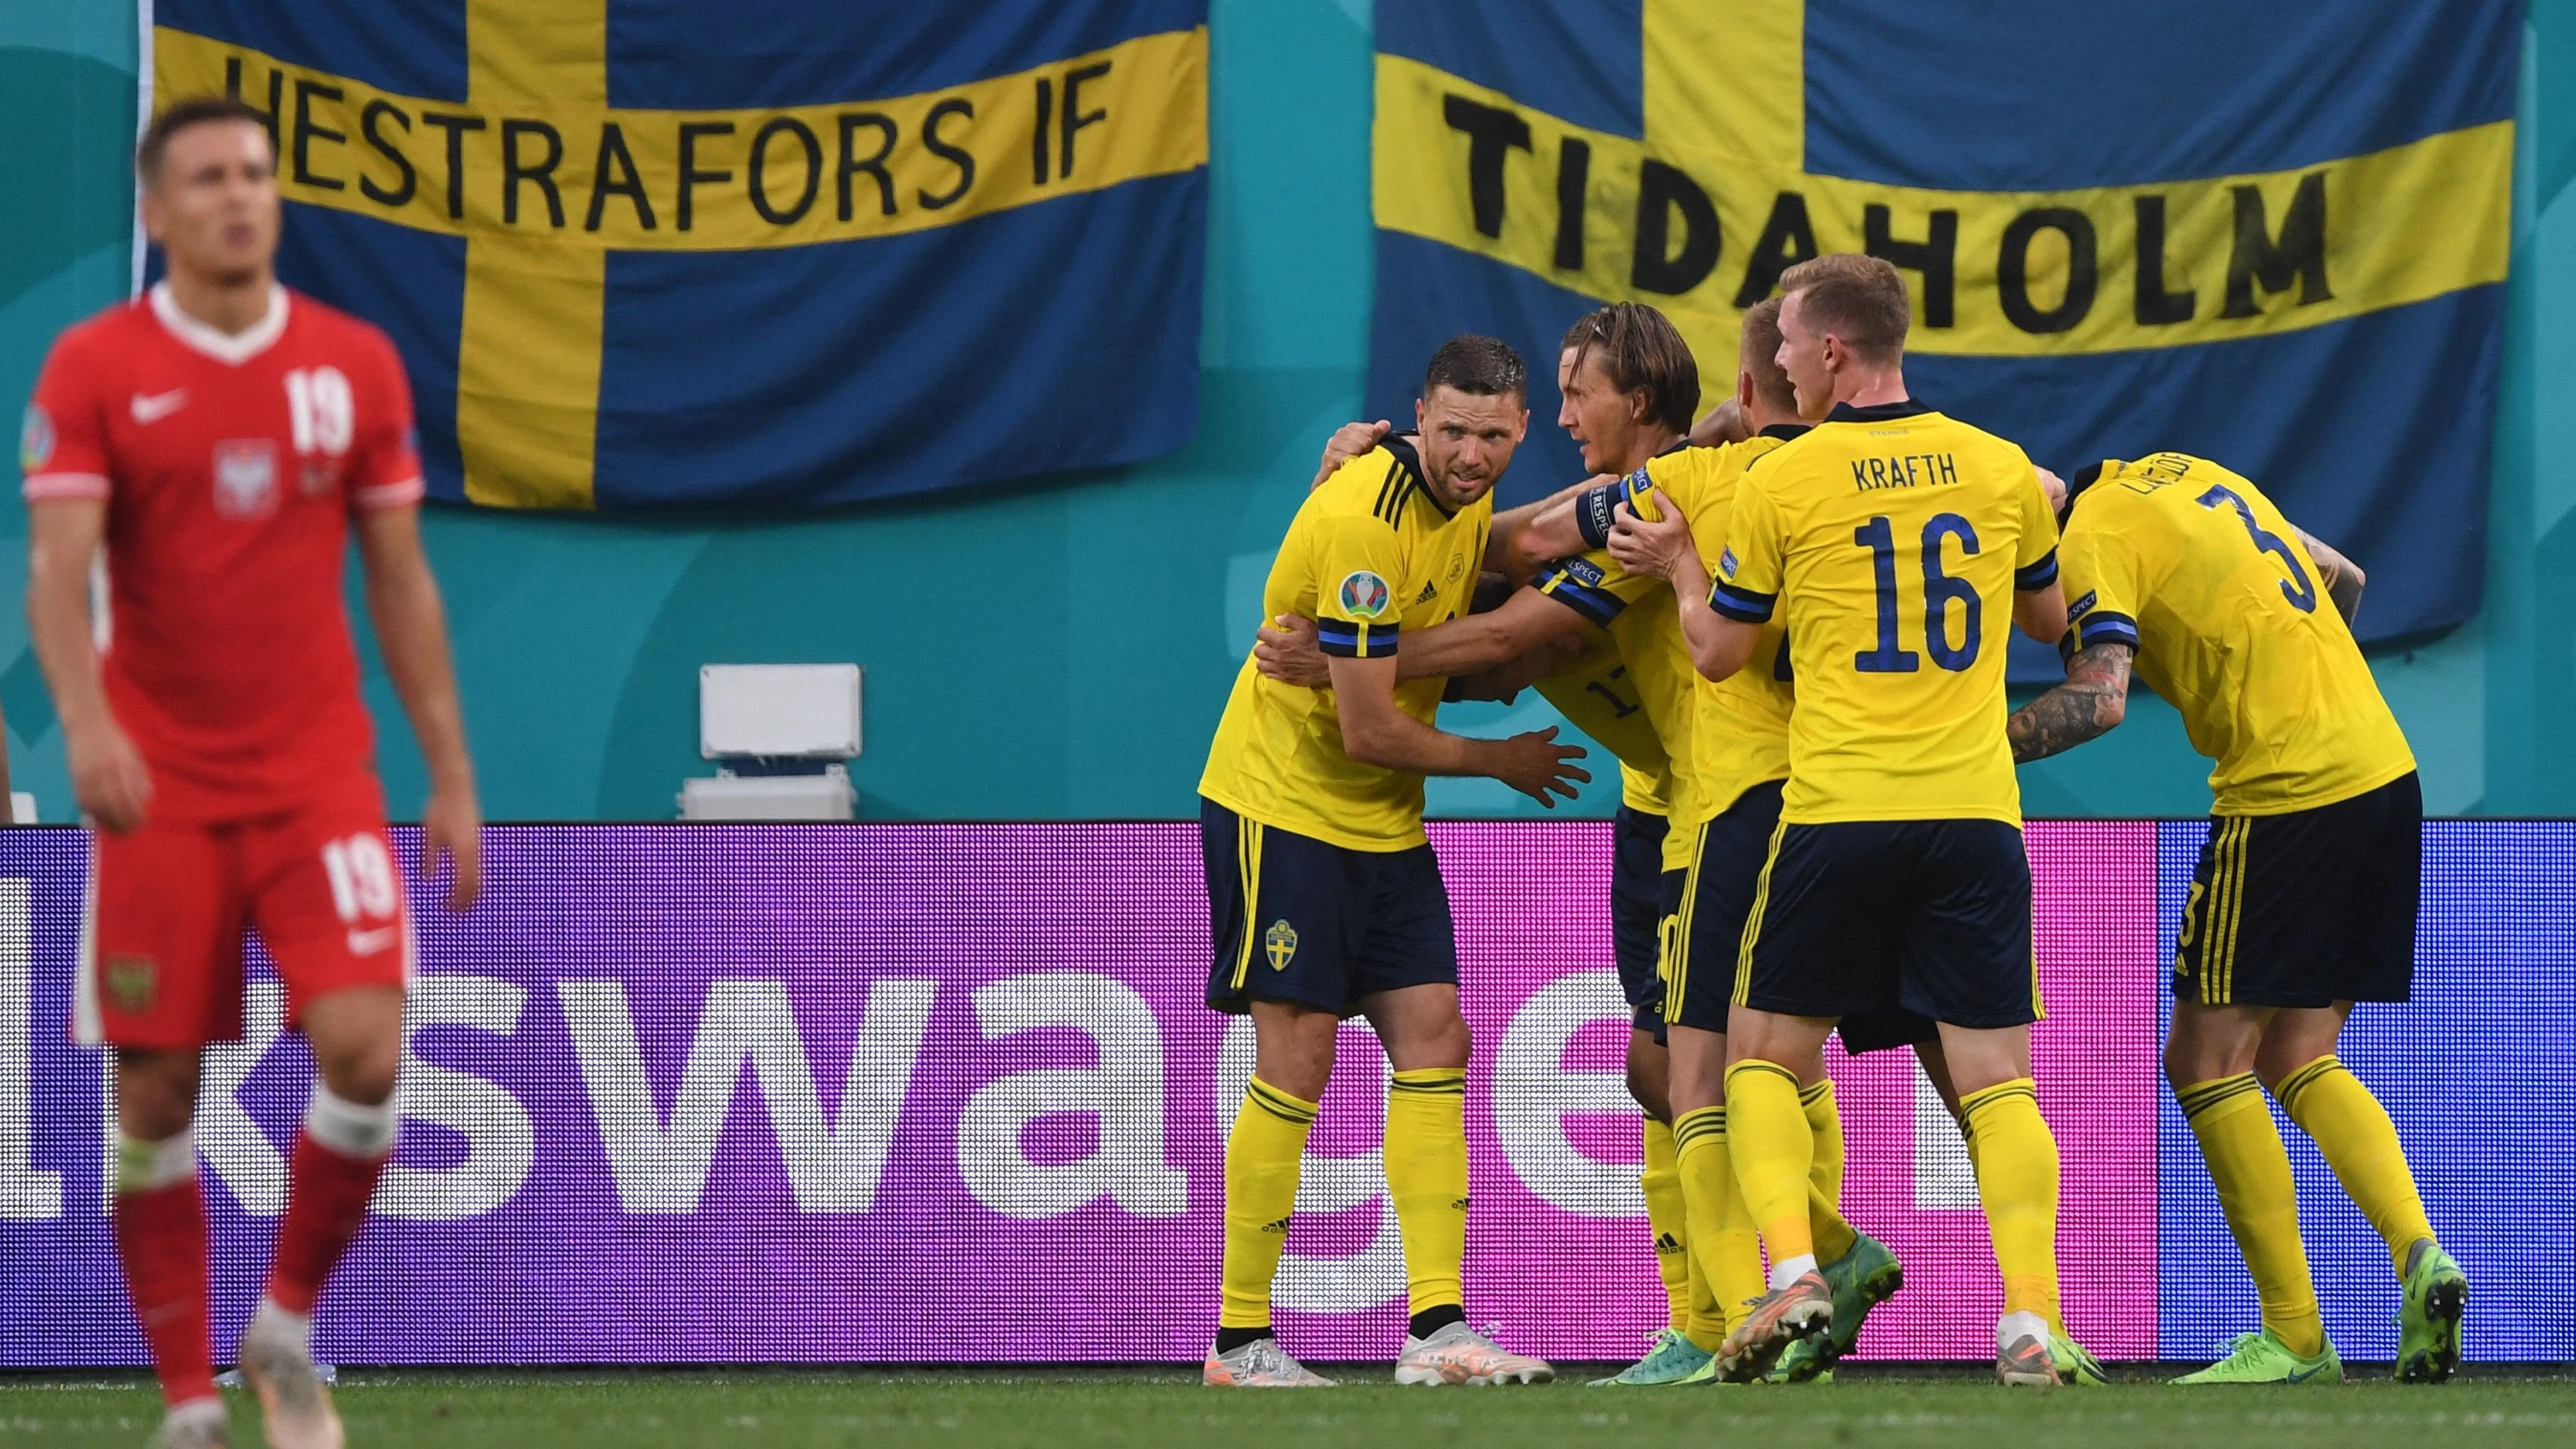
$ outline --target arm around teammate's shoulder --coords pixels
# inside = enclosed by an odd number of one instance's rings
[[[1395,657],[1358,658],[1334,656],[1329,662],[1345,752],[1357,762],[1429,776],[1482,776],[1494,778],[1552,808],[1555,794],[1573,799],[1577,785],[1592,778],[1575,763],[1587,753],[1578,745],[1556,743],[1556,728],[1530,732],[1502,740],[1471,738],[1448,734],[1405,713],[1395,700]]]
[[[2016,765],[2054,755],[2108,732],[2123,722],[2135,648],[2129,644],[2105,642],[2080,649],[2069,662],[2067,679],[2009,716],[2006,728]]]
[[[2017,590],[2014,599],[2014,617],[2016,625],[2025,635],[2041,643],[2053,645],[2064,636],[2068,624],[2066,600],[2061,583],[2053,577],[2046,585],[2034,590]]]

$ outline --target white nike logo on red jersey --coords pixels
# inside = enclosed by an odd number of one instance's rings
[[[352,954],[362,956],[371,955],[393,946],[399,939],[399,927],[390,926],[371,930],[350,930],[347,934],[347,944]]]
[[[139,424],[150,424],[170,415],[184,406],[187,400],[187,389],[181,388],[154,395],[133,395],[130,405],[131,417]]]

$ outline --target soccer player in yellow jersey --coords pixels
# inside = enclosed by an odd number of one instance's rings
[[[2257,1285],[2263,1325],[2237,1339],[2230,1357],[2184,1382],[2334,1382],[2341,1363],[2324,1333],[2300,1235],[2290,1164],[2262,1095],[2266,1089],[2317,1143],[2349,1195],[2385,1240],[2403,1288],[2398,1378],[2440,1382],[2456,1367],[2468,1284],[2437,1241],[2387,1112],[2335,1055],[2339,1033],[2357,1001],[2406,1001],[2412,977],[2423,817],[2415,761],[2348,628],[2365,578],[2357,567],[2290,524],[2254,483],[2206,459],[2164,452],[2138,461],[2105,461],[2075,476],[2062,552],[2071,626],[2069,679],[2008,720],[2016,760],[2045,758],[2119,724],[2132,668],[2181,712],[2192,745],[2213,760],[2214,811],[2180,929],[2165,1069],[2209,1167],[2223,1210]]]
[[[1393,1067],[1383,1157],[1406,1256],[1412,1323],[1395,1375],[1404,1384],[1535,1382],[1553,1377],[1546,1363],[1501,1350],[1466,1324],[1460,1288],[1468,1201],[1463,1106],[1469,1035],[1459,1008],[1453,919],[1422,821],[1424,775],[1488,775],[1546,802],[1589,776],[1568,762],[1584,752],[1542,730],[1503,740],[1464,739],[1433,728],[1441,683],[1399,684],[1396,661],[1405,634],[1466,612],[1487,548],[1492,490],[1526,429],[1526,370],[1504,343],[1473,335],[1450,340],[1432,358],[1418,405],[1419,443],[1396,438],[1345,465],[1304,501],[1265,586],[1265,611],[1316,618],[1329,663],[1330,689],[1278,684],[1247,660],[1227,704],[1199,790],[1214,956],[1206,999],[1213,1008],[1253,1019],[1257,1066],[1227,1144],[1220,1326],[1203,1374],[1210,1385],[1285,1387],[1322,1384],[1277,1345],[1270,1326],[1270,1285],[1292,1213],[1302,1151],[1332,1066],[1339,1018],[1366,1015]]]
[[[1694,674],[1668,603],[1637,605],[1661,580],[1623,576],[1600,546],[1610,509],[1600,490],[1580,486],[1514,512],[1506,561],[1513,571],[1551,559],[1534,589],[1516,590],[1496,608],[1413,635],[1398,663],[1399,678],[1458,676],[1451,697],[1499,697],[1530,683],[1621,762],[1622,802],[1616,813],[1610,907],[1614,961],[1632,1016],[1627,1085],[1643,1110],[1644,1192],[1659,1268],[1668,1296],[1668,1319],[1642,1359],[1605,1384],[1642,1385],[1685,1382],[1703,1367],[1723,1331],[1722,1308],[1693,1268],[1666,1091],[1658,962],[1668,883],[1676,891],[1691,824],[1674,807],[1685,800]],[[1693,453],[1683,446],[1700,390],[1697,364],[1677,329],[1655,308],[1626,302],[1586,313],[1567,330],[1559,357],[1560,422],[1581,446],[1585,467],[1596,475],[1644,477],[1650,461],[1660,477],[1697,476]],[[1321,684],[1322,657],[1311,649],[1312,627],[1290,617],[1265,630],[1256,657],[1269,675],[1294,683]],[[1327,465],[1376,440],[1377,429],[1352,424],[1327,448]],[[1577,495],[1589,497],[1592,523],[1578,522]]]
[[[1729,1157],[1724,1096],[1727,1020],[1737,951],[1790,775],[1791,670],[1777,621],[1765,624],[1752,652],[1757,666],[1695,689],[1688,780],[1693,798],[1679,811],[1687,872],[1675,882],[1663,962],[1673,1110],[1692,1254],[1700,1271],[1714,1279],[1733,1328],[1764,1290],[1760,1253]],[[1623,580],[1669,581],[1671,596],[1653,600],[1671,623],[1675,664],[1688,660],[1687,629],[1709,610],[1705,598],[1736,490],[1748,466],[1806,431],[1790,381],[1778,364],[1780,302],[1755,305],[1743,320],[1735,404],[1750,435],[1740,441],[1660,458],[1604,495],[1582,499],[1587,536],[1616,514],[1607,545]],[[1813,1377],[1851,1347],[1870,1308],[1902,1286],[1901,1268],[1884,1245],[1847,1225],[1838,1212],[1843,1163],[1840,1123],[1820,1050],[1799,1063],[1800,1101],[1816,1143],[1811,1168],[1811,1234],[1836,1306],[1830,1334],[1792,1344],[1769,1375],[1788,1382]],[[1899,1011],[1849,1017],[1839,1025],[1849,1051],[1910,1045],[1931,1035],[1932,1023]],[[1751,1377],[1762,1365],[1747,1359],[1722,1376]]]
[[[2053,641],[2064,629],[2052,513],[2037,470],[2019,448],[1911,400],[1901,374],[1909,305],[1901,275],[1884,260],[1842,254],[1805,262],[1785,275],[1779,361],[1816,426],[1755,462],[1734,492],[1707,613],[1691,641],[1702,674],[1720,682],[1753,664],[1767,623],[1785,623],[1794,688],[1788,781],[1739,949],[1727,1031],[1729,1155],[1770,1256],[1770,1289],[1722,1350],[1729,1363],[1775,1355],[1787,1341],[1830,1331],[1834,1301],[1817,1263],[1807,1204],[1815,1137],[1800,1108],[1798,1070],[1844,1016],[1901,1007],[1932,1018],[1963,1110],[2004,1287],[1996,1376],[2007,1384],[2054,1385],[2056,1153],[2030,1078],[2028,1025],[2038,1017],[2031,892],[2010,749],[2003,732],[2008,626]]]

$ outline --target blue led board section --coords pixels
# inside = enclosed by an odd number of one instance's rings
[[[2562,1288],[2576,1216],[2576,993],[2576,822],[2434,821],[2427,825],[2413,1001],[2356,1008],[2339,1055],[2390,1111],[2438,1234],[2472,1279],[2466,1353],[2477,1360],[2561,1361],[2576,1357],[2576,1306]],[[2159,1106],[2159,1339],[2164,1359],[2207,1359],[2223,1352],[2226,1340],[2259,1324],[2255,1290],[2231,1239],[2191,1133],[2168,1089]],[[2328,1334],[2347,1361],[2393,1360],[2398,1290],[2388,1249],[2343,1193],[2324,1157],[2274,1105],[2298,1185],[2301,1224]],[[2162,953],[2169,962],[2205,824],[2171,821],[2159,826],[2157,895]]]

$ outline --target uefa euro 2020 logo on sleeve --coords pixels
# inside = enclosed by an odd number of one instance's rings
[[[55,447],[56,433],[48,413],[41,405],[31,402],[25,410],[22,426],[20,463],[23,475],[33,476],[50,462]]]
[[[1385,612],[1391,597],[1391,591],[1386,581],[1377,573],[1367,570],[1356,570],[1345,576],[1339,587],[1339,601],[1344,614],[1355,618],[1375,619]]]

